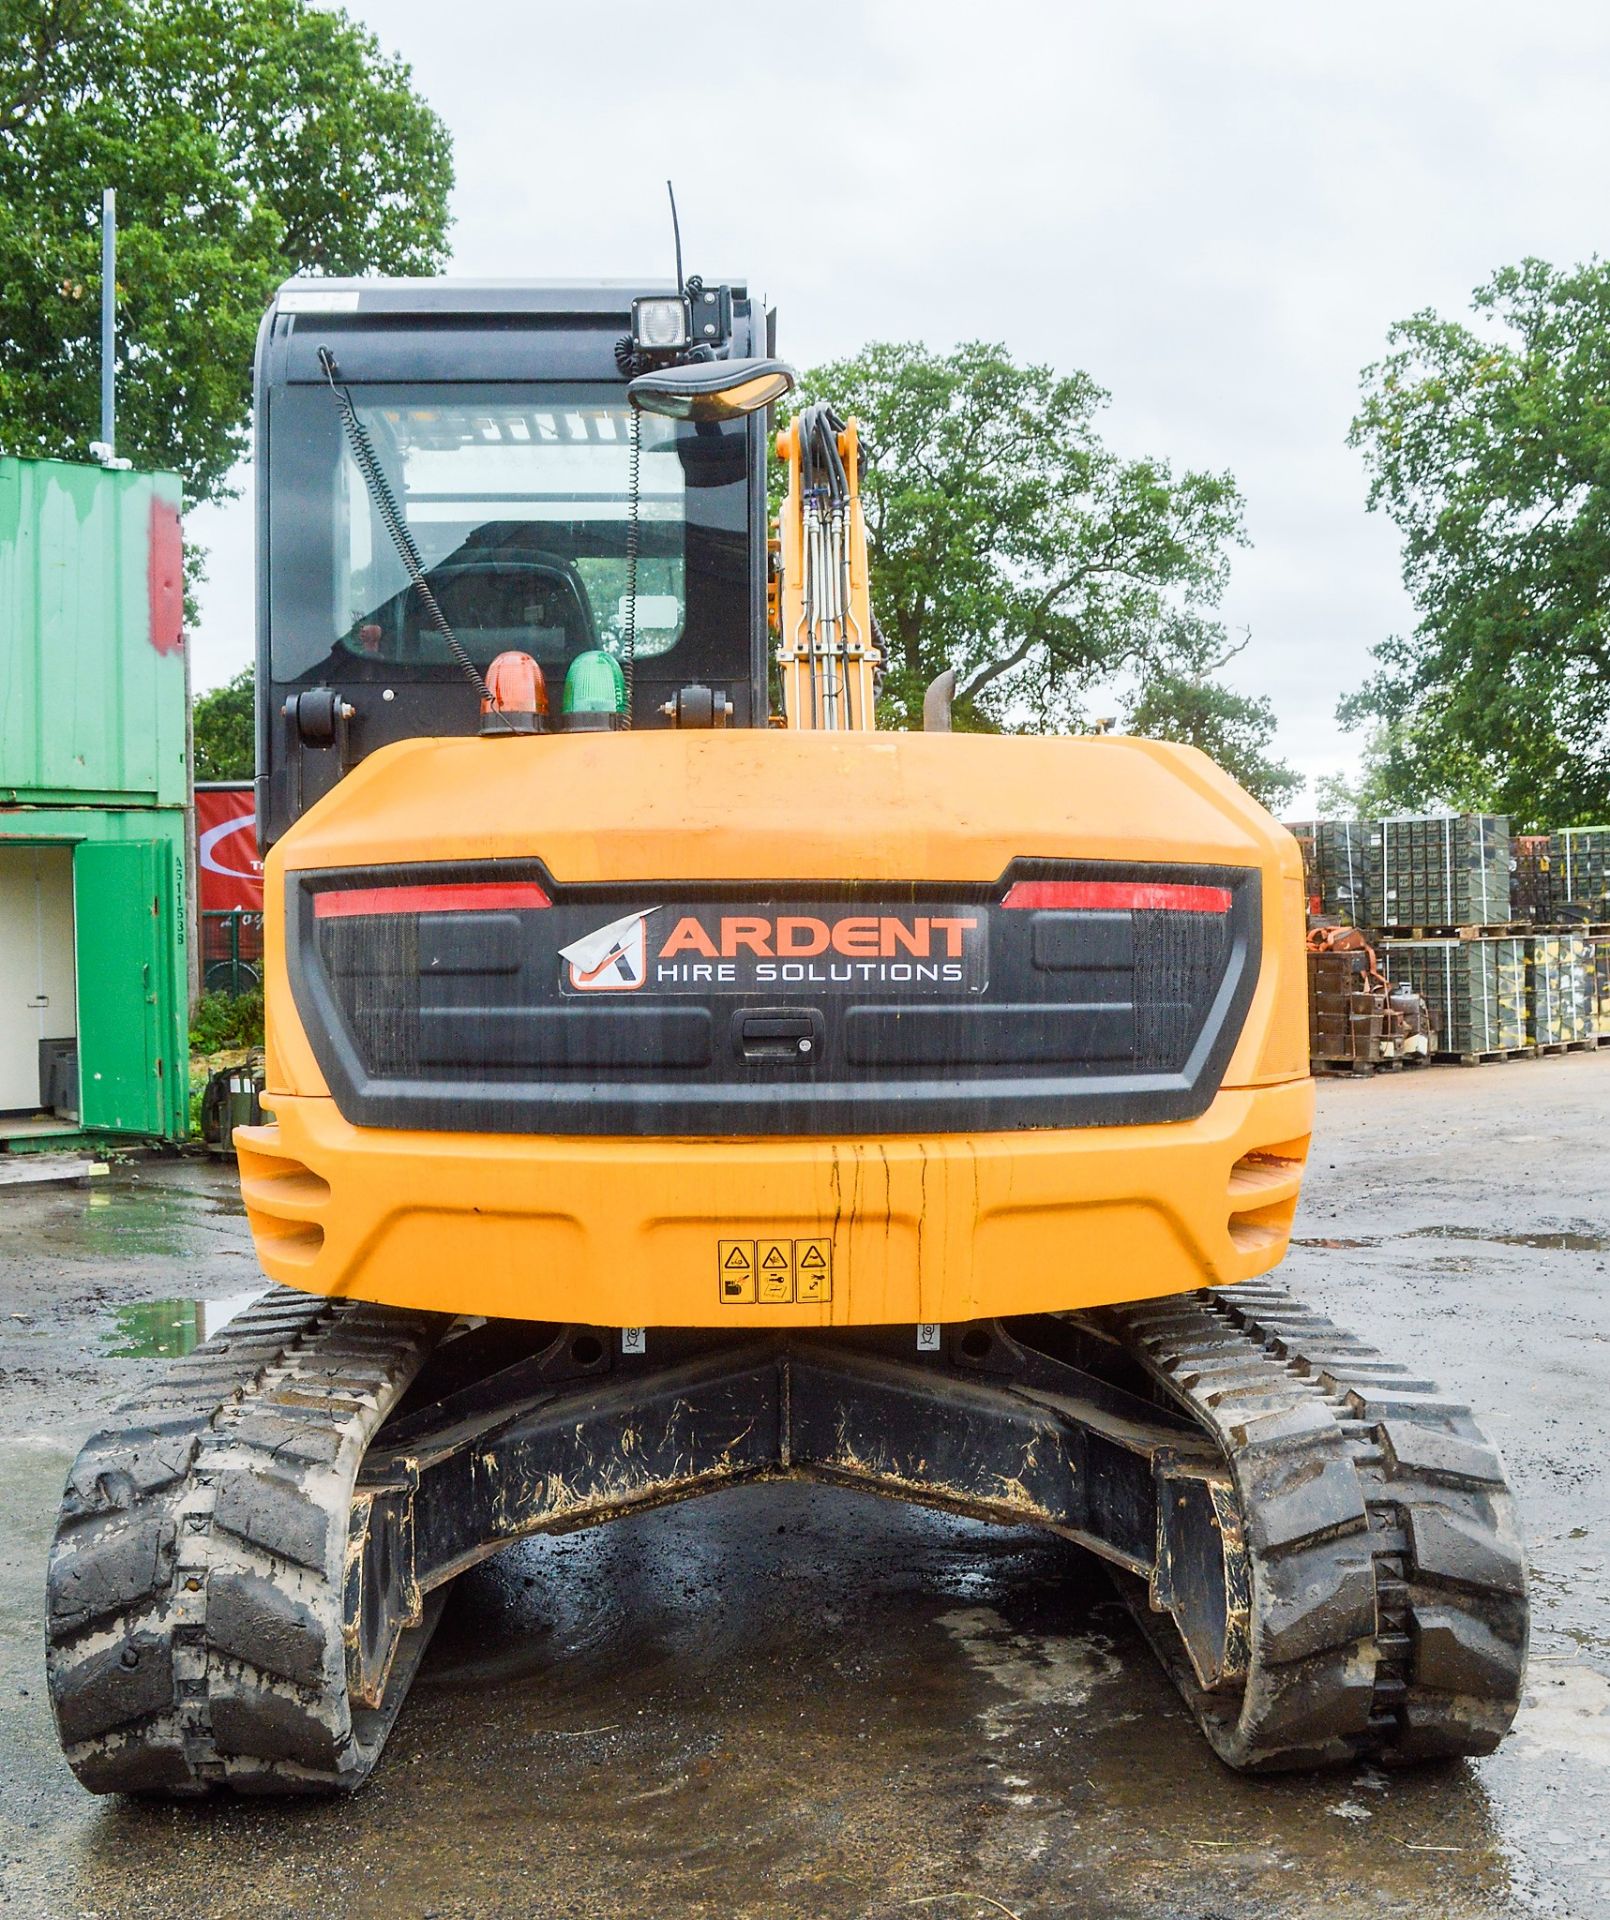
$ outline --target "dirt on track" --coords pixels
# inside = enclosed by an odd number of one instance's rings
[[[350,1802],[145,1805],[86,1797],[58,1759],[43,1688],[43,1562],[66,1466],[102,1408],[162,1362],[138,1351],[188,1338],[200,1315],[153,1302],[229,1301],[259,1284],[230,1171],[198,1162],[132,1164],[87,1188],[9,1190],[0,1199],[0,1915],[54,1920],[273,1915],[392,1920],[429,1916],[860,1917],[1112,1916],[1112,1920],[1251,1920],[1263,1916],[1610,1916],[1610,1635],[1604,1409],[1610,1398],[1610,1053],[1322,1085],[1315,1153],[1285,1279],[1315,1305],[1468,1397],[1506,1458],[1522,1498],[1536,1607],[1530,1694],[1515,1735],[1491,1760],[1422,1772],[1242,1781],[1213,1760],[1094,1566],[1077,1549],[834,1490],[792,1485],[753,1487],[568,1538],[528,1542],[462,1580],[372,1785]]]

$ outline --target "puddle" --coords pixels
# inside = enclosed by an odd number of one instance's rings
[[[168,1260],[191,1266],[220,1257],[254,1259],[237,1183],[222,1170],[186,1163],[133,1170],[117,1166],[87,1191],[63,1185],[17,1189],[0,1212],[0,1250],[37,1257],[102,1258],[113,1261]]]
[[[1317,1250],[1359,1250],[1380,1247],[1394,1240],[1428,1238],[1517,1247],[1537,1250],[1610,1253],[1610,1237],[1579,1230],[1513,1233],[1482,1232],[1467,1226],[1434,1225],[1405,1231],[1397,1235],[1344,1238],[1322,1237],[1294,1238],[1291,1243],[1294,1247]]]
[[[1583,1252],[1610,1252],[1610,1238],[1578,1230],[1514,1233],[1483,1233],[1464,1226],[1431,1226],[1405,1232],[1400,1238],[1433,1238],[1459,1240],[1532,1249]]]
[[[1500,1244],[1534,1249],[1591,1252],[1610,1252],[1610,1238],[1579,1232],[1552,1232],[1544,1233],[1510,1234],[1486,1236]]]
[[[105,1337],[105,1351],[116,1357],[179,1357],[189,1353],[202,1342],[211,1337],[260,1297],[264,1289],[259,1288],[219,1298],[195,1300],[166,1299],[129,1305],[115,1310],[114,1324]]]

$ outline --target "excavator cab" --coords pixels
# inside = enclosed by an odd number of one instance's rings
[[[481,698],[428,614],[386,520],[388,492],[417,551],[433,598],[470,661],[483,676],[500,653],[523,652],[538,662],[555,717],[575,662],[596,651],[634,655],[629,722],[635,728],[667,727],[682,688],[705,687],[730,726],[766,724],[766,413],[650,394],[644,407],[627,400],[624,373],[653,374],[670,356],[644,340],[677,325],[713,358],[668,373],[719,390],[729,363],[763,355],[767,322],[741,283],[683,293],[642,285],[332,280],[286,286],[263,321],[257,357],[259,820],[265,846],[365,756],[398,739],[476,733]],[[351,405],[363,437],[355,444],[342,403]]]

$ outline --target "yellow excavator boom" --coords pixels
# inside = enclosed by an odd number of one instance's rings
[[[856,420],[840,424],[829,408],[818,405],[804,408],[777,436],[776,451],[786,470],[787,485],[779,521],[780,571],[778,662],[782,678],[784,715],[789,729],[836,731],[875,729],[876,678],[883,662],[871,608],[866,534],[860,484],[863,453]]]

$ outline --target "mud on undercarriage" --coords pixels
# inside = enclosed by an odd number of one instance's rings
[[[1254,1283],[1122,1308],[948,1328],[936,1352],[914,1352],[912,1328],[778,1335],[649,1331],[644,1354],[622,1353],[613,1329],[470,1322],[274,1290],[118,1414],[73,1465],[49,1569],[49,1676],[60,1736],[75,1773],[92,1791],[312,1793],[355,1789],[372,1770],[455,1574],[520,1537],[577,1528],[748,1480],[795,1476],[846,1484],[999,1522],[1047,1527],[1100,1555],[1214,1747],[1232,1766],[1260,1771],[1489,1752],[1518,1706],[1526,1635],[1525,1571],[1499,1461],[1466,1411],[1269,1284]]]

